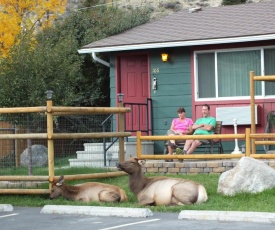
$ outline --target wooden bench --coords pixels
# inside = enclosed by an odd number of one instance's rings
[[[223,152],[223,148],[221,139],[210,139],[212,140],[204,141],[201,143],[203,144],[197,147],[198,148],[204,148],[204,153],[209,152],[209,153],[213,153],[215,148],[218,149],[218,153],[222,154]],[[221,134],[222,130],[222,121],[216,121],[216,125],[215,129],[214,134]],[[176,140],[176,144],[178,148],[182,149],[184,148],[185,140]],[[168,154],[168,141],[165,141],[164,146],[164,154]]]

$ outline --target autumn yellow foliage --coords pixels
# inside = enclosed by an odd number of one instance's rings
[[[67,4],[67,0],[0,0],[0,56],[6,57],[13,46],[19,43],[22,38],[27,34],[32,35],[36,32],[46,27],[50,26],[53,21],[60,15],[64,13]]]

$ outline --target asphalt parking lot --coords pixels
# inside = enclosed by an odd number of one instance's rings
[[[193,220],[179,219],[179,213],[155,213],[151,216],[143,217],[131,217],[109,216],[99,216],[75,214],[60,214],[56,213],[48,214],[41,213],[42,208],[13,207],[13,210],[8,212],[0,212],[0,230],[27,230],[32,229],[47,230],[51,229],[58,230],[92,230],[123,229],[156,229],[160,230],[175,229],[191,229],[193,230],[200,229],[218,230],[216,229],[233,230],[247,229],[252,230],[275,230],[275,222],[269,223],[262,223],[243,221],[232,221],[210,220]]]

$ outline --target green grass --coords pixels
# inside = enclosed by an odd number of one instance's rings
[[[197,175],[167,175],[171,177],[177,177],[189,179],[202,183],[206,188],[209,199],[206,203],[198,205],[178,206],[165,206],[149,207],[152,211],[159,212],[178,212],[182,210],[212,210],[235,211],[240,211],[275,212],[275,188],[256,194],[240,194],[231,197],[222,195],[217,193],[217,188],[219,175],[214,175],[201,174]],[[11,204],[14,206],[27,207],[42,207],[45,205],[82,205],[97,206],[120,207],[131,207],[142,208],[138,204],[136,197],[130,191],[128,187],[128,176],[120,176],[122,177],[99,179],[95,181],[117,185],[124,189],[126,192],[129,200],[126,202],[111,204],[113,203],[98,203],[94,202],[88,203],[84,203],[66,200],[62,196],[54,200],[49,200],[49,195],[0,195],[0,204]],[[81,173],[81,169],[71,169],[73,171],[68,171],[69,169],[63,169],[60,171],[56,172],[56,175]],[[68,184],[74,184],[89,181],[68,181]],[[105,170],[97,169],[90,169],[90,172],[102,172]],[[148,174],[145,176],[156,176],[161,174]],[[88,180],[92,182],[96,180]]]

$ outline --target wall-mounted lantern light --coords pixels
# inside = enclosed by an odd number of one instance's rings
[[[118,93],[117,96],[118,102],[121,103],[123,102],[124,98],[124,94],[122,93]]]
[[[161,52],[161,57],[163,62],[167,62],[169,60],[170,56],[171,55],[167,52],[163,52],[162,54]]]

